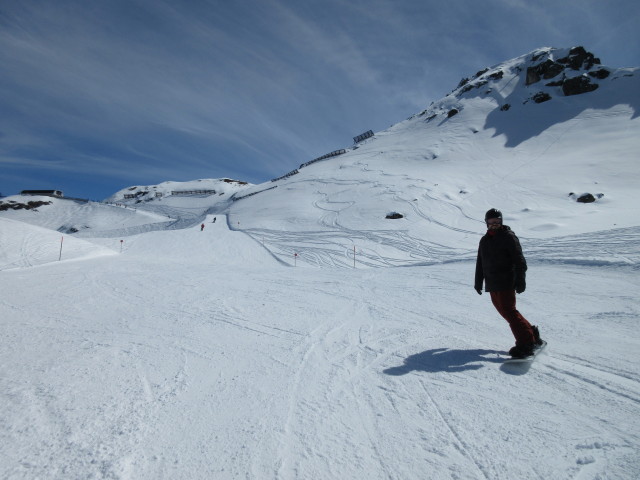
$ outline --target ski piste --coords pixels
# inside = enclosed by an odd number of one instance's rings
[[[507,359],[502,363],[506,364],[514,364],[529,363],[533,362],[536,357],[545,349],[547,345],[546,341],[542,340],[542,344],[534,349],[534,353],[529,356],[520,358],[516,357],[512,357]]]

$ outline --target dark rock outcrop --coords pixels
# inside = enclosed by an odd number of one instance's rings
[[[595,65],[600,64],[600,60],[591,53],[586,51],[582,46],[571,48],[568,56],[558,59],[554,61],[549,58],[537,65],[528,67],[526,77],[526,86],[531,85],[543,79],[551,79],[557,77],[562,73],[562,78],[545,84],[546,86],[553,87],[561,87],[565,96],[576,95],[593,91],[598,88],[598,84],[591,81],[590,77],[597,79],[603,79],[608,77],[610,73],[607,69],[603,68],[578,76],[567,78],[567,70],[589,70]],[[533,57],[532,60],[537,61],[544,58],[545,53]]]
[[[572,192],[568,196],[576,200],[576,202],[583,203],[592,203],[604,197],[604,193],[598,193],[594,195],[590,193],[584,193],[580,195],[576,194]]]
[[[590,78],[585,75],[576,77],[564,80],[562,87],[563,92],[565,96],[577,95],[590,92],[595,90],[598,88],[598,84],[592,83]]]
[[[607,70],[603,68],[600,69],[595,71],[588,72],[589,75],[594,78],[599,79],[603,79],[607,78],[610,74],[611,73]]]
[[[563,71],[565,67],[561,64],[548,59],[544,62],[536,66],[527,68],[526,85],[530,85],[539,81],[542,79],[550,79],[555,77]]]
[[[578,197],[576,201],[580,203],[592,203],[596,201],[596,198],[590,193],[586,193]]]
[[[30,201],[26,203],[18,203],[14,201],[10,201],[6,203],[0,201],[0,211],[15,210],[20,210],[24,209],[37,211],[38,207],[51,204],[51,201]]]
[[[582,45],[571,49],[568,56],[558,60],[558,63],[565,65],[574,70],[584,69],[589,70],[596,64],[601,64],[600,59],[595,57],[592,53],[586,51]]]
[[[547,93],[545,92],[537,92],[532,98],[535,103],[542,103],[551,100],[552,97]]]

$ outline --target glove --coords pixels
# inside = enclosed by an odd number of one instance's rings
[[[526,285],[524,281],[516,283],[515,288],[517,294],[520,294],[524,292],[526,288]]]
[[[474,288],[479,295],[482,295],[482,288],[480,287],[476,287],[478,286],[474,287]]]

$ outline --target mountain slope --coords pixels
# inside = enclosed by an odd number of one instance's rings
[[[640,173],[636,161],[640,148],[640,76],[637,69],[613,69],[594,64],[578,49],[541,49],[478,73],[473,80],[464,80],[456,90],[421,113],[367,139],[345,153],[299,169],[298,173],[273,183],[279,187],[230,205],[231,223],[253,235],[270,239],[273,250],[289,256],[297,248],[318,264],[345,264],[355,242],[371,264],[388,265],[435,261],[471,255],[484,228],[482,221],[485,210],[498,206],[521,237],[540,240],[640,225],[640,212],[634,204]],[[567,83],[575,78],[597,89],[567,96],[559,82]],[[539,65],[561,65],[555,77],[531,83],[532,71],[546,71]],[[588,204],[575,202],[583,193],[591,193],[598,201]],[[403,219],[386,220],[387,213],[402,213]]]

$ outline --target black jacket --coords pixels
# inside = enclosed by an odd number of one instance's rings
[[[481,289],[484,281],[486,291],[520,290],[524,292],[527,266],[519,240],[513,231],[506,224],[494,235],[485,234],[480,240],[477,259],[475,277],[475,289]]]

